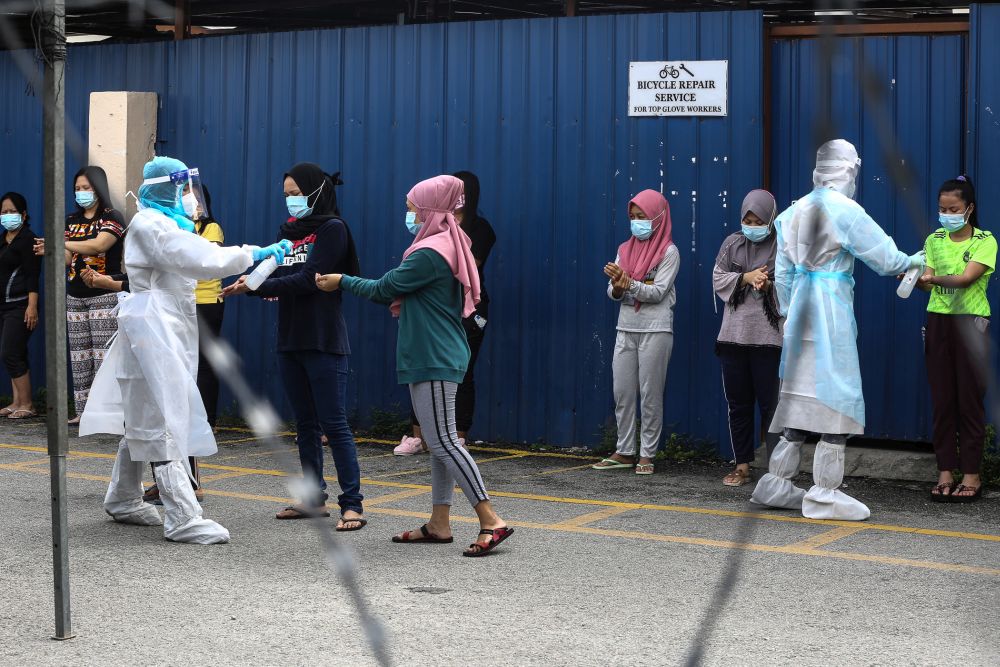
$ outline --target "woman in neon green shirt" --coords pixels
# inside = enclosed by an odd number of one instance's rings
[[[986,294],[988,281],[995,268],[998,248],[996,240],[990,232],[978,227],[974,186],[966,176],[943,183],[939,191],[939,220],[942,226],[927,238],[925,245],[927,267],[917,284],[930,293],[925,344],[925,355],[933,405],[933,442],[939,469],[939,482],[931,491],[932,500],[942,502],[972,502],[981,496],[980,470],[983,453],[986,424],[984,402],[987,385],[990,306]],[[962,470],[962,482],[958,485],[952,476],[955,469]]]

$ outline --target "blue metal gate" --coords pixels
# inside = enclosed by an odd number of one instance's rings
[[[817,137],[814,122],[823,114],[819,105],[829,98],[834,135],[854,142],[863,161],[857,199],[905,252],[915,252],[936,223],[938,185],[963,171],[963,120],[967,37],[961,34],[941,36],[838,37],[833,55],[828,97],[820,87],[821,39],[778,39],[771,44],[771,185],[782,207],[812,189],[811,177],[817,145],[829,137]],[[903,439],[928,439],[930,424],[929,397],[923,361],[921,327],[925,319],[926,297],[919,293],[904,301],[895,296],[895,281],[880,277],[858,263],[855,308],[859,326],[859,345],[869,436]],[[908,194],[896,190],[886,158],[893,139],[900,150],[896,158],[916,176],[913,184],[924,218],[914,221],[902,200]],[[866,69],[877,83],[874,88],[864,86]],[[879,122],[880,118],[891,127],[894,138]]]
[[[358,241],[365,275],[377,275],[397,264],[409,238],[402,223],[403,195],[415,181],[439,173],[471,168],[483,182],[482,210],[495,225],[499,239],[487,271],[492,317],[477,375],[479,392],[475,436],[497,440],[582,444],[596,442],[612,411],[610,369],[617,307],[606,298],[602,268],[629,233],[626,205],[633,193],[648,187],[662,189],[672,204],[675,240],[682,251],[674,353],[668,377],[666,418],[676,430],[728,444],[717,362],[711,350],[718,326],[709,276],[723,236],[738,228],[738,204],[744,192],[761,185],[763,38],[760,12],[612,16],[354,29],[204,38],[175,43],[71,47],[67,71],[67,120],[85,141],[88,93],[103,90],[156,91],[160,99],[158,151],[200,166],[230,243],[271,240],[284,216],[280,177],[292,163],[307,159],[344,172],[340,206]],[[729,59],[729,117],[654,119],[627,117],[627,80],[629,60]],[[36,210],[40,209],[40,108],[6,53],[0,53],[0,122],[7,159],[0,162],[0,185],[25,192]],[[384,310],[348,297],[347,315],[354,350],[350,390],[358,412],[408,402],[394,381],[395,324]],[[273,350],[274,307],[246,297],[227,306],[224,333],[240,350],[256,386],[284,406]],[[33,340],[36,383],[41,376],[40,334]],[[66,162],[70,175],[79,165],[72,154]]]

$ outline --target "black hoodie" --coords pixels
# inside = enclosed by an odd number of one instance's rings
[[[339,179],[325,174],[319,166],[311,163],[299,163],[286,174],[294,179],[301,192],[309,197],[307,202],[313,209],[311,215],[302,219],[291,219],[282,226],[278,238],[292,240],[295,249],[267,280],[252,294],[262,297],[279,297],[277,352],[314,351],[335,354],[351,354],[346,327],[342,312],[342,291],[324,292],[315,286],[315,274],[340,273],[359,274],[359,266],[357,254],[350,231],[345,222],[339,218],[334,188]]]

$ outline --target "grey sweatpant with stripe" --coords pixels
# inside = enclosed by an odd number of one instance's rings
[[[489,500],[479,469],[472,457],[465,449],[459,446],[455,420],[455,400],[458,384],[453,382],[433,381],[409,385],[412,406],[419,422],[422,426],[422,435],[431,455],[432,501],[434,505],[451,505],[455,483],[457,482],[474,508],[480,501]]]
[[[612,362],[613,387],[618,435],[616,453],[625,456],[634,456],[636,452],[636,423],[637,411],[640,416],[642,428],[640,458],[653,458],[659,449],[662,433],[663,409],[663,397],[668,365],[672,350],[673,334],[668,332],[635,333],[618,331]]]

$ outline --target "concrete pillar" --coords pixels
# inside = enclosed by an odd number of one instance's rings
[[[136,201],[130,197],[126,201],[125,193],[129,191],[136,192],[142,180],[143,165],[153,157],[157,126],[157,93],[116,91],[112,92],[93,92],[90,96],[89,123],[89,164],[102,167],[107,173],[111,198],[114,207],[123,212],[127,223],[136,212]]]

